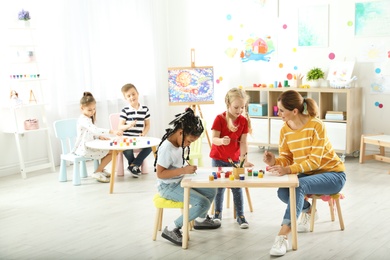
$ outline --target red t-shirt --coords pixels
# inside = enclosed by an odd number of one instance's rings
[[[217,146],[213,144],[210,153],[210,157],[215,160],[221,160],[227,162],[229,157],[234,161],[238,161],[240,154],[240,144],[239,142],[242,134],[248,134],[248,121],[244,116],[240,115],[233,123],[238,128],[236,132],[231,132],[228,128],[226,120],[226,111],[216,117],[213,124],[211,129],[215,130],[220,132],[220,138],[225,136],[229,136],[231,140],[230,145],[223,145]]]

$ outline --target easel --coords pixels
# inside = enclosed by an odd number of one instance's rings
[[[194,111],[195,115],[196,113],[197,108],[199,111],[199,115],[202,120],[204,120],[201,110],[200,105],[198,104],[193,104],[189,107]],[[195,50],[193,47],[191,50],[191,67],[194,68],[195,68]],[[210,138],[208,134],[207,128],[204,129],[207,139],[210,148],[211,150],[211,143]]]

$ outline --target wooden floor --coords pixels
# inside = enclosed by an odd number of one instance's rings
[[[269,255],[270,248],[279,229],[285,207],[277,198],[275,189],[250,189],[254,210],[251,214],[245,199],[246,217],[250,225],[249,229],[242,231],[232,217],[232,209],[224,209],[222,227],[216,230],[206,231],[191,230],[190,236],[189,249],[185,250],[163,239],[159,233],[156,241],[152,241],[152,233],[155,214],[152,198],[156,191],[156,178],[153,171],[137,180],[129,176],[117,178],[114,194],[109,194],[109,185],[97,182],[90,178],[82,179],[82,186],[73,186],[71,181],[58,183],[58,173],[43,172],[28,173],[28,179],[23,179],[17,174],[0,178],[0,259],[178,259],[273,259]],[[390,164],[374,161],[358,164],[358,158],[346,157],[347,183],[343,191],[345,198],[341,202],[346,229],[340,232],[338,221],[331,223],[327,203],[320,201],[318,207],[319,219],[316,223],[314,233],[298,234],[298,251],[292,251],[291,247],[283,259],[376,259],[389,259],[388,253],[390,249],[390,176],[388,172]],[[248,158],[260,169],[265,167],[261,163],[262,150],[253,146]],[[166,210],[164,217],[164,225],[171,222],[179,215],[179,210]],[[151,170],[154,159],[149,157]],[[67,174],[71,178],[71,166]],[[210,165],[210,161],[206,160],[204,165]],[[88,165],[90,171],[93,165]]]

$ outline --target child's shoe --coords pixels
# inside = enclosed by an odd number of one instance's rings
[[[104,169],[102,173],[105,177],[110,178],[111,177],[111,173],[108,171]]]
[[[215,221],[212,219],[207,215],[205,219],[206,220],[204,220],[200,222],[196,220],[194,222],[194,229],[198,229],[196,230],[203,229],[216,229],[220,227],[221,226],[221,222]]]
[[[219,223],[221,223],[222,216],[222,212],[216,211],[213,218],[214,222]]]
[[[162,233],[162,237],[168,240],[177,245],[182,246],[182,234],[179,228],[175,227],[172,231],[168,231],[168,229],[166,226]]]
[[[245,229],[249,228],[249,224],[246,220],[244,216],[241,216],[237,218],[237,221],[240,226],[241,229]]]
[[[110,181],[110,179],[105,176],[102,172],[96,172],[92,174],[92,178],[94,178],[99,182],[105,183],[109,183]]]

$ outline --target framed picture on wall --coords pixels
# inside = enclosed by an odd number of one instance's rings
[[[305,6],[299,7],[298,12],[298,46],[305,47],[328,47],[328,39],[329,17],[329,9],[328,4],[323,4],[325,5]]]
[[[168,81],[169,105],[186,105],[209,104],[214,104],[214,78],[213,67],[209,66],[205,67],[190,67],[172,68],[168,68]]]
[[[387,0],[381,0],[383,1],[355,2],[355,36],[390,36],[390,29],[389,25],[390,19],[390,2]]]

